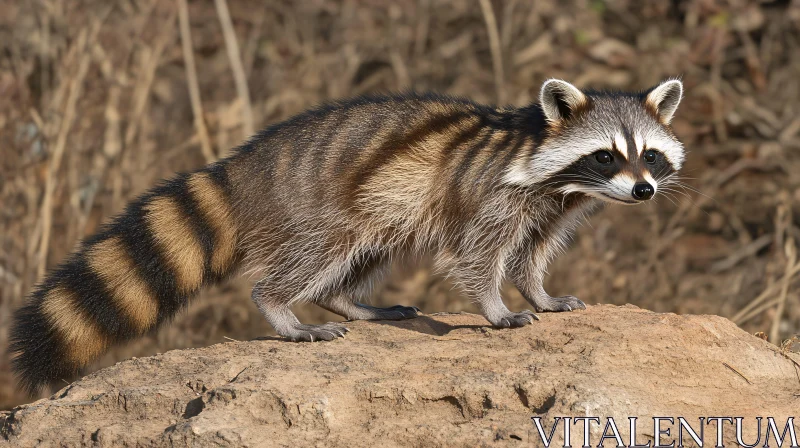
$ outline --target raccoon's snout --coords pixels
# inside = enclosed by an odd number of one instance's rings
[[[634,198],[641,201],[650,199],[654,194],[654,188],[650,184],[646,182],[642,182],[634,185],[632,192]]]

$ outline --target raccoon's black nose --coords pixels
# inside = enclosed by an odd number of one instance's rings
[[[642,183],[638,183],[634,185],[632,193],[633,197],[638,200],[647,200],[651,198],[654,194],[654,189],[647,181]]]

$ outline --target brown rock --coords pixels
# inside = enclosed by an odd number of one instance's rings
[[[613,416],[628,444],[628,416],[639,416],[638,444],[653,439],[652,416],[684,417],[698,429],[698,416],[745,416],[746,440],[754,439],[755,416],[774,416],[781,430],[788,417],[800,409],[799,355],[787,354],[720,317],[658,314],[628,306],[598,305],[581,312],[541,315],[541,320],[525,328],[506,330],[490,329],[483,317],[467,314],[432,315],[401,322],[353,322],[346,338],[328,343],[291,343],[276,339],[226,343],[199,349],[183,350],[122,362],[81,379],[50,397],[0,415],[0,446],[83,446],[187,446],[358,446],[517,445],[542,446],[530,417],[543,415],[547,431],[556,416],[599,416],[603,425]],[[572,426],[572,446],[582,445],[581,424]],[[592,446],[596,446],[603,428],[592,424]],[[725,441],[735,440],[733,425],[726,425]],[[706,440],[714,438],[716,427],[710,424],[706,429]],[[675,437],[678,426],[666,424]]]

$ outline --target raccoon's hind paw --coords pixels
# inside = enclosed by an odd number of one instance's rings
[[[343,325],[335,323],[327,323],[320,325],[311,325],[299,324],[294,326],[288,331],[281,335],[295,342],[299,342],[303,341],[307,342],[328,341],[344,336],[349,329]]]
[[[385,308],[374,307],[362,304],[357,304],[363,314],[363,316],[359,318],[366,320],[400,320],[416,318],[422,314],[421,310],[414,306],[409,306],[397,305]]]
[[[555,312],[572,311],[580,309],[586,309],[586,304],[574,296],[568,295],[567,296],[557,297],[548,297],[545,299],[540,299],[536,301],[535,306],[537,311],[542,312]]]
[[[510,312],[506,315],[498,319],[497,322],[493,322],[493,326],[500,328],[515,328],[524,326],[530,324],[535,320],[540,320],[538,316],[529,310],[523,310],[522,312],[516,313]]]

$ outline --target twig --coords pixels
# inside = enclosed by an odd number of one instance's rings
[[[216,8],[222,28],[228,56],[233,74],[238,97],[242,103],[242,108],[243,130],[247,137],[253,135],[255,131],[250,95],[246,77],[241,58],[241,54],[233,26],[226,0],[215,0]]]
[[[499,105],[503,105],[506,100],[503,65],[501,48],[497,22],[493,9],[489,0],[480,0],[480,5],[486,24],[493,64],[494,75],[497,94],[497,100]]]
[[[427,42],[429,33],[431,13],[431,0],[421,0],[418,4],[417,25],[415,32],[414,51],[414,58],[418,60],[423,56]]]
[[[715,31],[712,49],[712,57],[710,70],[711,86],[709,92],[712,103],[712,121],[714,128],[716,137],[719,142],[725,142],[728,137],[724,121],[723,100],[721,91],[722,77],[722,67],[724,59],[725,48],[727,45],[724,32],[718,29]]]
[[[733,163],[726,169],[717,175],[716,179],[714,181],[716,187],[721,187],[737,176],[741,173],[747,170],[754,170],[762,172],[781,169],[781,166],[772,160],[754,159],[750,159],[742,158]]]
[[[754,255],[767,246],[773,241],[773,234],[765,234],[753,241],[737,250],[725,258],[712,264],[709,271],[712,273],[719,273],[734,267],[738,263],[746,258]]]
[[[798,341],[798,336],[794,336],[789,339],[783,342],[779,349],[773,349],[774,351],[782,356],[793,364],[794,370],[799,383],[800,383],[800,364],[791,357],[792,353],[790,349],[789,349],[792,344]],[[795,394],[795,396],[800,396],[800,394]]]
[[[251,367],[249,365],[245,367],[234,376],[229,382],[230,383],[232,383],[236,381],[241,374],[249,368]]]
[[[751,79],[757,90],[762,91],[765,89],[767,82],[765,74],[762,68],[765,66],[760,60],[756,46],[750,34],[740,28],[737,32],[739,38],[743,45],[746,65]]]
[[[509,52],[511,42],[513,35],[513,20],[516,8],[519,0],[511,0],[509,1],[503,2],[503,10],[502,29],[500,33],[501,48],[506,52]]]
[[[122,150],[121,125],[121,116],[119,111],[119,107],[121,95],[121,88],[118,84],[113,84],[109,87],[108,94],[108,99],[104,115],[106,121],[105,126],[103,150],[105,157],[98,157],[96,168],[93,171],[92,178],[97,180],[97,184],[89,190],[83,209],[78,217],[78,221],[76,226],[78,230],[77,234],[80,238],[85,234],[86,226],[98,192],[102,187],[105,180],[110,160],[114,158]]]
[[[141,70],[141,74],[134,89],[133,100],[133,109],[130,120],[130,124],[125,134],[124,141],[124,147],[127,148],[132,144],[141,124],[143,115],[147,105],[157,69],[167,45],[174,37],[174,29],[172,29],[175,19],[175,12],[173,11],[163,25],[164,29],[170,31],[162,33],[155,42]]]
[[[202,103],[200,95],[199,85],[193,53],[193,49],[189,19],[189,14],[187,0],[177,0],[179,13],[180,31],[182,44],[183,56],[186,68],[187,80],[195,125],[201,141],[201,150],[207,162],[210,163],[216,160],[205,123]]]
[[[796,249],[793,237],[789,236],[786,241],[785,246],[785,250],[787,257],[786,271],[785,272],[783,282],[781,282],[781,292],[778,300],[778,304],[771,328],[770,335],[770,341],[776,344],[779,342],[779,333],[780,321],[784,312],[785,305],[791,280],[791,276],[789,274],[796,265]]]
[[[411,84],[411,79],[405,63],[398,50],[391,50],[390,56],[391,64],[396,77],[398,90],[409,88]]]
[[[751,381],[740,372],[736,369],[727,363],[723,361],[723,365],[734,372],[735,373],[745,380],[748,384],[752,384]]]
[[[49,68],[50,62],[50,35],[51,25],[50,21],[51,15],[47,12],[40,14],[42,23],[41,30],[41,38],[40,43],[39,58],[41,66],[40,87],[41,95],[39,107],[44,108],[50,88],[50,72]],[[39,129],[44,129],[40,127]]]
[[[49,162],[45,187],[45,192],[42,205],[42,231],[39,249],[39,257],[37,271],[37,279],[41,280],[45,274],[52,224],[52,199],[55,188],[56,174],[59,170],[65,149],[67,137],[74,120],[78,98],[80,97],[84,80],[88,71],[91,55],[87,51],[80,60],[77,72],[70,85],[70,91],[65,108],[64,115],[51,158]],[[84,30],[79,36],[77,42],[77,48],[85,48],[88,38],[88,33]]]
[[[730,319],[730,320],[739,325],[753,317],[765,309],[770,307],[776,304],[777,299],[766,304],[756,309],[760,304],[770,298],[775,293],[779,286],[783,284],[782,282],[777,282],[767,287],[758,297],[757,297]],[[800,263],[793,266],[785,275],[788,276],[788,281],[792,281],[794,276],[800,271]],[[787,281],[787,277],[784,277],[783,282]]]
[[[778,296],[767,301],[762,303],[755,308],[750,311],[738,320],[730,319],[738,325],[741,325],[768,309],[775,307],[778,303],[780,299]],[[777,284],[772,285],[776,288],[780,285],[776,283]]]
[[[258,46],[262,32],[265,28],[264,24],[267,16],[267,9],[260,8],[255,12],[256,16],[252,20],[251,30],[246,41],[243,46],[242,58],[245,74],[246,76],[251,74],[254,62],[256,57]]]

